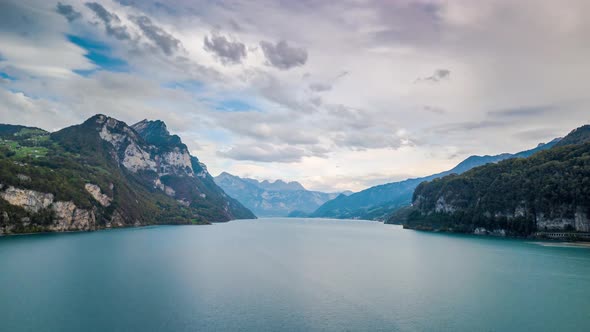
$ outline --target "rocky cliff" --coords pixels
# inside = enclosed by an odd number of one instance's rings
[[[191,155],[179,137],[168,132],[163,122],[145,120],[132,127],[122,122],[104,115],[96,115],[80,125],[73,126],[51,134],[35,128],[0,125],[0,234],[25,232],[93,230],[103,228],[158,224],[184,224],[217,222],[240,218],[255,218],[253,214],[238,202],[228,196],[216,185],[203,164]]]
[[[440,230],[486,234],[525,236],[538,232],[550,231],[577,232],[590,232],[590,226],[590,142],[590,127],[585,126],[575,130],[557,145],[550,149],[533,155],[527,158],[508,160],[475,168],[460,175],[453,175],[420,184],[414,193],[413,200],[413,209],[404,225],[409,228]]]

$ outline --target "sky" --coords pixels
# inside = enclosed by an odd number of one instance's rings
[[[299,181],[309,189],[325,191],[362,190],[370,186],[445,171],[469,156],[521,151],[563,135],[590,121],[588,83],[590,75],[590,2],[583,0],[546,1],[542,0],[389,0],[298,1],[282,0],[222,0],[194,1],[106,0],[102,1],[0,0],[0,123],[31,125],[52,131],[82,122],[97,112],[132,124],[147,118],[164,120],[171,132],[181,136],[193,155],[203,161],[214,176],[224,171],[257,179]]]

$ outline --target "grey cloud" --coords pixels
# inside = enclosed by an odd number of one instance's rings
[[[215,34],[210,38],[205,35],[204,42],[204,49],[209,52],[213,53],[224,65],[238,64],[242,62],[242,60],[246,58],[247,54],[245,44],[238,41],[233,41],[229,39],[224,36],[216,35]]]
[[[430,113],[441,114],[441,115],[446,113],[448,112],[444,109],[440,107],[434,106],[426,105],[421,108],[425,111],[430,112]]]
[[[317,106],[313,100],[303,100],[293,94],[292,88],[281,81],[270,73],[256,70],[249,75],[243,78],[253,87],[256,88],[263,97],[286,108],[303,113],[312,113],[317,110]]]
[[[369,2],[375,10],[377,17],[384,28],[378,31],[373,34],[374,42],[378,45],[409,45],[413,46],[434,45],[438,44],[441,37],[441,24],[440,13],[445,5],[427,1],[382,1],[377,0]]]
[[[145,16],[130,16],[130,19],[137,24],[147,38],[153,42],[167,55],[171,55],[182,47],[182,43],[177,39],[169,33],[153,23],[149,17]]]
[[[63,4],[59,1],[56,6],[56,11],[63,16],[70,22],[71,22],[79,18],[81,18],[82,14],[74,9],[72,5]]]
[[[323,92],[328,91],[332,89],[332,87],[330,84],[324,83],[313,83],[309,85],[309,89],[312,91],[317,92]]]
[[[341,73],[337,75],[335,79],[338,80],[341,78],[345,77],[345,76],[349,75],[350,72],[348,71],[342,71]]]
[[[374,129],[374,131],[366,130],[368,131],[355,131],[336,133],[332,138],[335,145],[341,147],[350,149],[354,151],[363,151],[369,149],[377,149],[381,148],[396,149],[404,145],[412,145],[412,143],[409,139],[399,136],[392,130],[390,131]]]
[[[89,2],[85,4],[88,8],[92,10],[99,19],[103,21],[107,34],[112,36],[120,40],[127,40],[131,39],[131,36],[127,30],[126,26],[121,24],[120,18],[114,13],[108,11],[101,5],[95,2]]]
[[[299,66],[303,66],[306,62],[308,57],[307,51],[303,48],[293,47],[289,46],[286,41],[282,40],[275,44],[265,41],[261,41],[260,45],[267,60],[267,64],[271,65],[279,69],[284,70]]]
[[[416,82],[428,81],[433,82],[439,82],[443,80],[449,79],[451,74],[450,70],[446,69],[438,69],[434,71],[434,72],[431,76],[420,78],[417,79]]]
[[[293,114],[286,112],[275,112],[271,114],[255,112],[233,112],[231,113],[223,113],[217,114],[217,118],[219,125],[236,134],[254,139],[258,141],[271,142],[280,144],[297,145],[311,145],[319,143],[317,135],[308,131],[298,129],[305,126],[302,124],[294,125]]]
[[[236,160],[244,160],[264,162],[279,162],[286,163],[299,162],[305,156],[309,154],[304,150],[299,148],[288,146],[276,146],[268,144],[258,144],[254,145],[241,145],[235,146],[226,151],[219,151],[216,153],[220,156]]]
[[[505,121],[484,120],[482,121],[474,121],[454,123],[447,124],[439,126],[433,128],[435,132],[442,133],[462,132],[481,129],[501,127],[507,124]]]
[[[518,132],[513,136],[520,140],[533,141],[541,142],[545,141],[545,142],[559,136],[555,128],[537,128]]]
[[[511,108],[499,110],[489,111],[487,113],[488,116],[493,117],[500,117],[504,118],[509,117],[518,117],[537,116],[556,110],[556,107],[549,105],[543,105],[539,106],[527,106]]]

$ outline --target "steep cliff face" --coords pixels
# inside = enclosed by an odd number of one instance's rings
[[[526,236],[539,231],[555,231],[586,232],[590,231],[590,157],[590,142],[581,133],[586,132],[590,138],[590,131],[582,127],[572,132],[573,137],[566,136],[562,141],[571,143],[562,144],[527,158],[509,160],[476,168],[461,175],[453,175],[420,184],[415,191],[413,199],[413,210],[404,226],[411,228],[447,230],[452,231]]]
[[[5,234],[15,232],[21,229],[25,229],[31,231],[41,230],[46,231],[77,231],[92,230],[96,229],[96,220],[93,210],[81,209],[76,206],[72,201],[54,201],[54,195],[50,193],[44,193],[32,190],[21,189],[10,186],[0,193],[0,197],[14,207],[21,208],[32,215],[37,216],[44,213],[49,219],[42,225],[36,225],[35,220],[28,216],[23,216],[19,218],[12,217],[7,211],[2,211],[2,222],[0,225],[0,234]]]
[[[131,126],[149,145],[157,165],[155,182],[162,185],[166,193],[182,204],[198,210],[201,214],[206,215],[209,221],[224,221],[232,219],[243,219],[256,218],[254,214],[237,201],[226,195],[224,191],[215,184],[214,180],[207,170],[206,166],[195,157],[190,155],[188,149],[178,136],[170,134],[164,122],[144,120]]]
[[[161,121],[156,124],[164,130],[157,135],[145,128],[154,128],[150,121],[141,122],[147,126],[136,130],[122,122],[103,115],[96,115],[80,125],[70,127],[52,134],[33,128],[6,126],[0,126],[0,234],[48,231],[70,231],[156,224],[183,224],[217,222],[240,218],[254,218],[254,214],[226,195],[214,183],[203,164],[191,155],[178,136],[170,135]]]

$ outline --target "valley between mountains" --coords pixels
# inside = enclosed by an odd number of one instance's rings
[[[297,182],[258,180],[240,177],[224,172],[215,177],[210,175],[204,163],[191,154],[181,138],[169,132],[164,122],[144,120],[132,125],[99,113],[82,123],[51,133],[38,128],[0,124],[0,234],[47,232],[86,231],[108,228],[162,224],[202,224],[260,217],[298,217],[377,220],[416,229],[511,236],[528,236],[545,232],[558,231],[583,234],[590,231],[590,125],[577,128],[563,138],[557,138],[522,152],[469,157],[450,170],[427,176],[379,185],[357,192],[328,193],[308,190]]]

